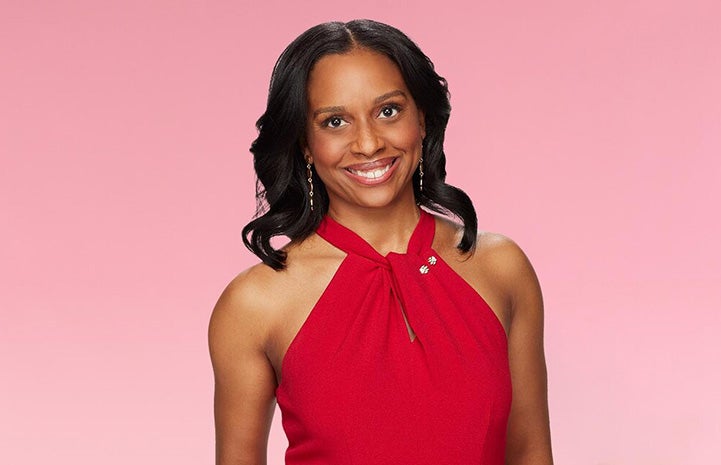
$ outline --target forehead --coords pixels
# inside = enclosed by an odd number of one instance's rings
[[[310,73],[308,81],[308,102],[311,107],[329,105],[345,105],[359,99],[371,99],[393,90],[402,90],[408,95],[408,91],[401,73],[397,65],[385,55],[365,49],[355,49],[348,53],[327,55],[317,61]]]

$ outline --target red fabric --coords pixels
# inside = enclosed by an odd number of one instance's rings
[[[326,216],[317,231],[320,236],[348,254],[291,344],[282,365],[282,379],[276,394],[289,444],[286,454],[287,465],[333,464],[502,465],[504,461],[506,428],[511,398],[511,388],[505,331],[487,303],[431,249],[435,228],[435,217],[423,211],[405,254],[391,253],[384,257],[353,232]],[[406,314],[417,338],[411,343],[402,312]],[[427,266],[427,274],[420,271],[422,266]]]

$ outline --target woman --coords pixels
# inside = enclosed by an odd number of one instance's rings
[[[277,398],[288,440],[286,464],[551,464],[551,457],[542,333],[542,301],[537,279],[523,252],[510,240],[494,233],[476,233],[476,213],[465,193],[445,183],[444,133],[450,112],[446,83],[418,47],[396,28],[361,19],[347,23],[324,23],[303,33],[283,52],[273,71],[267,109],[258,122],[259,135],[252,147],[259,184],[259,216],[244,228],[244,242],[263,262],[235,277],[220,298],[211,318],[209,338],[216,383],[215,404],[218,464],[264,464],[270,424]],[[270,239],[282,234],[292,241],[278,251]],[[451,214],[461,221],[457,224],[428,211]]]

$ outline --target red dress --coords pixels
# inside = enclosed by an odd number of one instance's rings
[[[420,221],[412,234],[406,254],[390,253],[384,257],[355,233],[326,216],[316,233],[348,254],[289,347],[282,364],[282,379],[276,394],[289,444],[286,454],[286,465],[372,465],[376,464],[449,465],[500,465],[504,464],[506,430],[511,398],[511,388],[505,331],[494,313],[477,292],[447,265],[431,247],[435,229],[435,218],[422,210]],[[417,337],[411,341],[403,314]]]

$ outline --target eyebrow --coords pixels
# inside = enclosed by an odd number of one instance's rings
[[[374,103],[377,104],[392,97],[399,96],[399,95],[405,97],[406,97],[406,94],[401,90],[395,90],[390,92],[389,92],[382,95],[374,99]]]
[[[313,118],[314,118],[321,114],[326,113],[341,113],[345,111],[345,107],[341,106],[331,106],[327,107],[324,107],[317,109],[313,112]],[[374,99],[374,104],[380,103],[392,97],[399,96],[406,97],[406,93],[401,90],[396,90],[385,93],[379,96]]]

